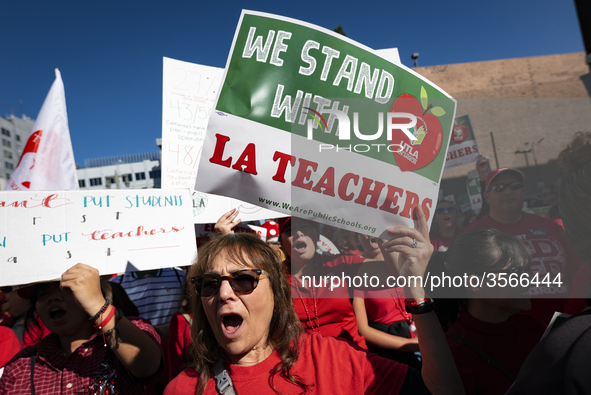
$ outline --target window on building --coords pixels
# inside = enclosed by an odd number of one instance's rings
[[[149,172],[149,177],[152,179],[157,179],[161,178],[161,170],[159,169],[155,170],[153,170]]]
[[[2,140],[2,145],[9,148],[11,147],[11,142],[7,140],[3,139]]]
[[[107,185],[108,184],[114,184],[116,183],[115,178],[116,177],[105,177]]]
[[[122,181],[127,184],[131,182],[132,180],[132,174],[125,174],[120,177],[122,177]]]
[[[102,185],[102,179],[99,177],[95,178],[91,178],[89,181],[90,181],[90,186],[97,186]]]
[[[135,174],[135,179],[138,180],[145,180],[146,178],[145,172],[138,172],[136,173]]]
[[[4,128],[1,129],[1,134],[5,136],[10,137],[10,131]]]
[[[79,186],[80,188],[84,188],[85,186],[85,181],[83,178],[82,180],[78,180]]]
[[[11,151],[4,150],[4,157],[8,159],[12,159],[13,157],[13,155]]]
[[[21,139],[20,135],[16,134],[18,135],[15,135],[16,141],[19,142],[21,141]]]
[[[5,168],[8,169],[12,170],[14,169],[14,165],[13,164],[9,162],[5,162]]]

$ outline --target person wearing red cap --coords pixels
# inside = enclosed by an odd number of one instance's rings
[[[528,276],[531,280],[537,272],[539,283],[530,288],[530,294],[532,298],[532,308],[531,313],[548,325],[555,311],[563,311],[570,290],[571,282],[582,261],[567,238],[563,229],[553,221],[543,217],[527,213],[522,210],[526,195],[524,184],[525,175],[517,169],[503,167],[491,172],[487,175],[483,197],[490,207],[489,213],[464,229],[464,233],[471,230],[492,228],[517,237],[527,246],[532,255],[532,269]],[[545,277],[551,283],[541,284]]]

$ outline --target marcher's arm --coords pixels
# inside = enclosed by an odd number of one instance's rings
[[[365,337],[367,343],[373,346],[385,349],[408,352],[412,352],[419,351],[418,338],[414,338],[410,339],[386,333],[374,328],[370,327],[368,322],[364,299],[362,298],[355,297],[352,303],[358,327],[359,334]]]
[[[125,317],[118,319],[113,318],[101,328],[103,333],[115,328],[111,336],[117,336],[120,340],[119,346],[112,349],[115,355],[134,376],[140,378],[148,377],[158,372],[162,359],[160,349],[154,340]],[[91,317],[97,313],[105,303],[100,286],[100,279],[98,270],[90,266],[79,263],[69,269],[62,275],[60,287],[71,290],[76,301],[87,314]],[[108,317],[108,312],[114,307],[110,306],[94,322],[98,324]]]
[[[422,375],[425,384],[432,394],[464,394],[463,385],[441,327],[434,311],[426,313],[413,315],[420,341],[419,346],[423,360]],[[393,252],[401,253],[397,264],[399,275],[408,278],[423,278],[430,257],[433,251],[433,247],[430,243],[426,218],[421,208],[417,207],[414,214],[418,224],[418,229],[403,227],[389,228],[388,231],[394,238],[382,244],[381,248],[385,259],[393,259]],[[426,296],[422,284],[410,281],[412,287],[405,287],[404,292],[408,302],[422,302]],[[409,246],[416,240],[417,244],[413,249]]]

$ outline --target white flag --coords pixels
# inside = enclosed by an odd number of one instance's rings
[[[34,127],[23,151],[17,167],[7,183],[5,190],[75,190],[79,189],[68,123],[64,87],[60,72],[56,69],[56,78],[45,100],[36,120]]]

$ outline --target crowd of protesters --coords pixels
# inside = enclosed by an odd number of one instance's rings
[[[561,153],[562,176],[555,188],[544,188],[541,203],[551,208],[552,219],[522,211],[526,197],[524,174],[517,169],[501,168],[491,171],[485,157],[476,161],[484,203],[481,213],[468,224],[455,202],[442,200],[434,207],[431,232],[422,208],[414,209],[415,228],[391,227],[385,239],[333,229],[296,217],[281,218],[264,225],[273,232],[267,244],[252,235],[232,232],[239,220],[237,209],[224,214],[214,227],[220,235],[200,248],[194,263],[178,262],[179,267],[102,277],[90,264],[79,263],[66,270],[59,281],[2,289],[0,327],[0,394],[295,394],[299,393],[398,394],[591,394],[591,376],[587,373],[591,357],[591,310],[585,297],[591,281],[591,133],[579,132]],[[426,272],[495,280],[440,288],[427,295],[424,283],[376,287],[340,284],[323,287],[310,280],[336,276],[425,276]],[[321,234],[329,234],[340,252],[331,256],[317,248]],[[501,285],[502,278],[532,278],[537,274],[538,284]],[[555,311],[571,314],[561,325],[547,330]]]

